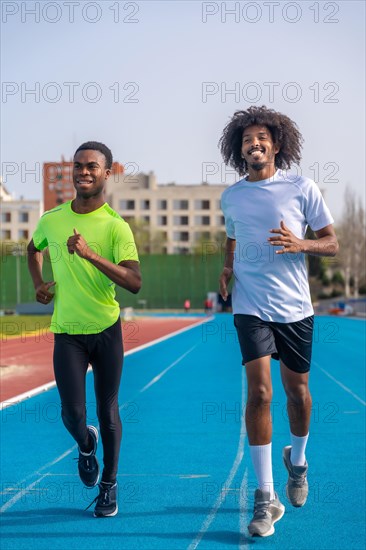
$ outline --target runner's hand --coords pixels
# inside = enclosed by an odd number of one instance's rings
[[[87,259],[92,256],[92,252],[84,238],[74,227],[73,231],[74,235],[70,236],[67,242],[67,246],[69,254],[73,254],[75,253],[82,258]]]
[[[282,246],[283,248],[279,250],[276,250],[276,254],[293,253],[297,253],[302,252],[303,246],[303,240],[295,236],[281,219],[280,225],[281,227],[277,229],[270,229],[270,232],[280,234],[273,237],[268,238],[269,243],[274,246]]]
[[[226,301],[228,296],[228,286],[231,279],[233,273],[233,269],[226,267],[225,267],[222,272],[220,277],[219,280],[220,293],[224,301]]]
[[[50,288],[56,284],[55,280],[50,282],[44,282],[39,285],[36,289],[36,298],[37,302],[39,302],[45,305],[49,303],[53,299],[54,295],[54,293],[49,292],[49,288]]]

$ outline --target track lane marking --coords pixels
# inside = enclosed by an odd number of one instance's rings
[[[226,494],[230,487],[241,463],[244,455],[244,444],[246,435],[245,420],[243,413],[241,417],[240,434],[236,456],[228,476],[223,486],[224,488],[220,493],[206,518],[203,522],[200,529],[195,538],[189,546],[187,550],[195,550],[198,546],[209,528],[226,497]],[[245,395],[244,397],[245,387],[245,369],[242,369],[241,394],[241,410],[243,410]]]
[[[327,376],[345,391],[351,395],[364,406],[366,406],[366,402],[356,394],[349,388],[330,374],[329,372],[320,366],[317,362],[313,361],[311,362]]]
[[[248,468],[246,468],[240,488],[239,501],[239,529],[240,535],[239,550],[245,550],[248,548],[246,531],[247,529],[247,517],[246,510],[248,491]]]
[[[172,368],[176,365],[190,353],[199,345],[197,344],[193,345],[188,351],[183,354],[176,360],[160,373],[157,375],[147,384],[139,391],[139,393],[143,393],[144,392],[157,382]]]

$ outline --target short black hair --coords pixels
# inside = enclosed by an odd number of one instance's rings
[[[100,152],[104,155],[106,160],[105,165],[107,169],[111,169],[112,167],[113,162],[113,158],[111,150],[104,144],[100,142],[92,141],[88,141],[79,146],[75,152],[74,157],[79,151],[84,150],[95,150]]]
[[[248,167],[246,161],[242,157],[242,138],[244,130],[248,127],[255,125],[266,126],[270,132],[273,140],[280,147],[280,151],[275,155],[275,167],[281,169],[289,169],[293,163],[299,164],[301,157],[301,150],[303,139],[295,122],[285,115],[265,106],[251,106],[245,111],[236,111],[230,121],[224,129],[219,142],[221,153],[226,164],[231,166],[241,175],[246,175],[248,172]]]

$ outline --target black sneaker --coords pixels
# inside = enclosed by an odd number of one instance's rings
[[[88,487],[93,487],[98,484],[100,470],[98,461],[95,455],[96,454],[98,439],[98,430],[93,426],[86,426],[93,440],[93,449],[90,453],[86,453],[82,452],[79,447],[78,469],[80,478],[84,485]]]
[[[114,516],[118,513],[117,492],[117,482],[113,483],[104,482],[102,481],[99,485],[99,495],[95,498],[93,502],[97,502],[94,511],[94,517],[110,517]]]

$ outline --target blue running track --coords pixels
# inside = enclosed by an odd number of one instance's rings
[[[1,550],[41,549],[80,550],[143,549],[210,549],[337,550],[364,549],[365,545],[364,517],[365,509],[365,320],[328,317],[316,317],[311,385],[313,400],[312,424],[307,453],[310,489],[308,501],[302,509],[292,508],[285,496],[286,473],[281,460],[282,447],[290,443],[284,393],[280,381],[278,363],[273,361],[273,460],[276,489],[286,507],[286,514],[276,525],[276,534],[265,539],[248,537],[246,526],[251,517],[255,484],[249,458],[248,443],[242,417],[246,391],[244,373],[231,315],[222,314],[182,333],[126,356],[120,395],[121,413],[124,430],[119,471],[119,513],[115,518],[95,519],[91,509],[83,511],[98,493],[96,489],[84,489],[77,475],[76,446],[62,425],[57,390],[52,389],[1,411]],[[87,374],[88,420],[97,424],[93,400],[93,375]],[[97,454],[101,460],[101,446]]]

